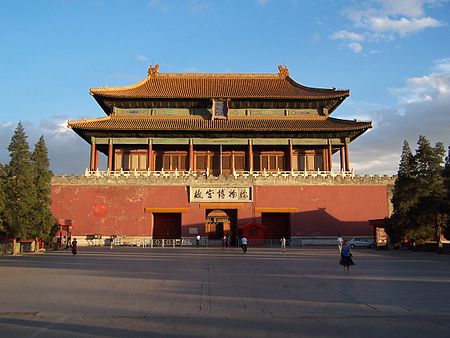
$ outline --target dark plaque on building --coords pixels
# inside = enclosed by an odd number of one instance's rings
[[[219,100],[213,99],[213,118],[222,118],[226,119],[227,118],[228,110],[228,104],[227,100]]]

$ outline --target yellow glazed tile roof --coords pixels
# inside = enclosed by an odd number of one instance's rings
[[[112,88],[91,88],[90,93],[93,97],[135,99],[159,99],[163,98],[174,99],[207,99],[214,98],[247,99],[303,99],[307,100],[345,98],[349,95],[349,90],[341,90],[306,87],[292,80],[286,67],[279,66],[280,73],[276,74],[213,74],[177,73],[159,73],[157,64],[155,67],[150,66],[147,78],[137,84],[129,86]]]
[[[237,118],[225,120],[208,120],[201,118],[166,118],[147,116],[108,116],[103,118],[91,119],[86,119],[67,122],[70,128],[81,130],[94,130],[127,131],[131,130],[146,131],[181,131],[185,130],[192,131],[346,131],[365,130],[372,127],[371,122],[364,122],[345,120],[333,118],[319,119],[266,118],[260,118],[256,119],[248,118]]]

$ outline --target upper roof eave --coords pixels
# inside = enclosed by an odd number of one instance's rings
[[[288,72],[283,74],[279,66],[280,74],[239,74],[235,73],[229,74],[197,73],[167,73],[149,72],[149,76],[137,83],[129,86],[115,87],[91,88],[89,93],[97,99],[104,98],[129,99],[184,99],[188,98],[209,99],[213,98],[248,99],[292,99],[313,100],[343,98],[349,96],[349,89],[342,90],[308,87],[296,82],[289,76]]]

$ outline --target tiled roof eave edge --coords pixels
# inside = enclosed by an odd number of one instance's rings
[[[306,86],[302,84],[297,82],[290,77],[289,76],[285,78],[291,84],[296,87],[314,92],[322,92],[322,91],[334,93],[339,94],[335,97],[346,97],[350,96],[350,89],[342,89],[318,88]]]
[[[182,100],[191,99],[196,100],[200,99],[209,100],[220,97],[229,99],[234,100],[278,100],[318,100],[343,99],[349,96],[349,94],[343,93],[344,94],[313,96],[263,96],[259,95],[249,96],[234,96],[228,95],[204,96],[192,96],[188,95],[184,96],[152,96],[144,95],[140,96],[134,95],[127,95],[123,93],[119,95],[112,93],[96,93],[90,95],[100,98],[114,99],[119,100],[123,99],[125,100],[136,99],[143,100],[141,99],[150,100],[162,100],[166,99],[173,100]]]

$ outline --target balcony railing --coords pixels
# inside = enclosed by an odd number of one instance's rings
[[[85,174],[86,177],[135,177],[150,178],[152,177],[164,179],[175,178],[184,178],[215,177],[224,176],[222,175],[212,175],[209,170],[205,171],[182,171],[177,169],[170,171],[163,170],[157,171],[143,170],[134,170],[128,171],[124,170],[112,171],[108,170],[104,171],[96,170],[94,171],[86,169]],[[228,176],[236,179],[241,178],[268,178],[272,177],[285,178],[308,177],[317,178],[340,177],[352,178],[356,176],[353,169],[350,171],[323,171],[319,170],[315,171],[295,171],[297,170],[285,171],[278,170],[272,171],[268,170],[258,171],[233,171]]]

